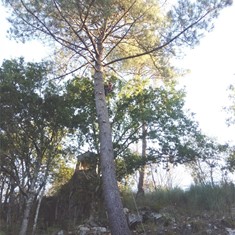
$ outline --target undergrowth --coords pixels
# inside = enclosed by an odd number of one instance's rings
[[[235,209],[235,187],[233,183],[213,186],[209,185],[192,185],[189,189],[185,191],[179,188],[169,189],[160,188],[153,192],[147,192],[144,196],[135,198],[137,196],[128,190],[122,191],[123,206],[131,210],[135,210],[139,208],[147,207],[153,210],[158,211],[162,209],[167,207],[171,207],[175,209],[179,212],[193,214],[200,214],[205,211],[220,214],[227,213],[232,213],[231,210],[234,206]]]

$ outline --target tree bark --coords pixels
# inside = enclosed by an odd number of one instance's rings
[[[145,171],[145,167],[147,166],[143,165],[139,171],[139,176],[138,189],[136,197],[140,196],[144,196],[144,183]],[[146,158],[146,151],[147,145],[146,134],[147,130],[146,128],[146,124],[143,120],[142,127],[142,158]]]
[[[38,219],[39,212],[41,205],[42,200],[44,195],[45,189],[45,185],[44,185],[40,194],[39,195],[38,201],[35,214],[34,219],[33,227],[32,231],[32,235],[35,235],[36,233],[36,231]]]
[[[116,172],[114,158],[113,146],[112,139],[111,126],[109,120],[108,108],[106,103],[105,96],[103,74],[102,66],[101,62],[102,54],[102,45],[98,43],[98,49],[100,53],[96,59],[94,79],[94,86],[95,96],[96,110],[98,119],[99,127],[100,149],[101,168],[102,176],[103,192],[107,211],[108,215],[109,223],[112,235],[129,235],[130,233],[125,216],[116,178]]]
[[[11,182],[10,184],[10,188],[9,193],[7,192],[8,195],[6,195],[6,199],[8,198],[9,196],[9,204],[7,208],[7,216],[6,220],[7,224],[7,227],[11,227],[12,225],[12,216],[13,218],[12,209],[14,208],[15,200],[15,196],[14,192],[15,188],[15,183],[13,179],[11,179],[10,182]],[[5,202],[6,205],[7,199]]]
[[[33,205],[34,199],[38,192],[36,194],[35,189],[35,184],[36,184],[41,163],[39,162],[37,162],[35,168],[35,172],[34,172],[30,187],[28,188],[26,201],[24,210],[23,214],[23,218],[20,230],[19,235],[26,235],[27,233],[28,228],[29,220],[30,213]],[[40,161],[42,158],[42,157],[40,157]],[[39,153],[40,155],[41,156],[41,153]]]
[[[33,205],[34,195],[33,193],[29,193],[28,197],[26,201],[26,205],[24,210],[23,219],[20,230],[19,235],[26,235],[28,227],[29,221],[29,217],[32,206]]]

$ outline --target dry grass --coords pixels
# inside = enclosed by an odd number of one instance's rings
[[[177,188],[171,190],[160,188],[156,191],[150,193],[146,193],[144,197],[138,198],[134,200],[132,192],[124,191],[122,194],[124,206],[132,210],[136,210],[136,204],[138,208],[148,207],[155,211],[159,211],[166,207],[173,207],[179,211],[177,212],[192,214],[200,214],[206,211],[221,214],[228,213],[233,214],[235,210],[235,188],[234,184],[225,184],[212,187],[211,185],[207,185],[191,186],[187,191]]]

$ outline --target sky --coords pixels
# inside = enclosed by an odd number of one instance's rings
[[[200,45],[193,49],[187,51],[187,55],[181,60],[176,61],[177,65],[190,70],[191,72],[184,77],[180,79],[180,84],[186,86],[186,90],[187,94],[186,103],[187,108],[196,113],[196,120],[199,121],[200,126],[204,133],[212,137],[216,137],[220,142],[230,141],[235,144],[235,126],[231,127],[227,127],[225,122],[227,115],[223,110],[223,106],[228,106],[229,102],[228,95],[228,88],[230,84],[235,84],[235,4],[232,5],[234,6],[224,9],[218,19],[215,20],[215,27],[213,31],[206,34],[206,36],[201,40]]]
[[[223,106],[228,106],[229,102],[227,89],[230,84],[235,84],[235,4],[231,7],[227,8],[222,11],[218,19],[215,20],[215,27],[213,31],[209,33],[201,40],[200,45],[195,48],[186,51],[186,56],[182,59],[175,61],[175,65],[182,68],[190,70],[190,73],[179,79],[180,86],[185,86],[187,94],[186,99],[186,107],[196,114],[195,119],[198,121],[203,132],[209,136],[217,138],[221,142],[229,141],[235,144],[235,126],[231,127],[227,127],[225,123],[226,114],[223,110]],[[48,50],[38,41],[31,41],[24,44],[11,40],[7,36],[7,31],[10,26],[6,20],[7,14],[6,9],[0,5],[0,65],[4,59],[10,59],[22,56],[28,61],[38,62],[48,54]]]

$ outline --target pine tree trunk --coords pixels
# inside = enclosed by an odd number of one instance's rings
[[[103,192],[107,211],[108,215],[109,223],[112,235],[129,235],[130,233],[124,213],[121,199],[117,182],[116,177],[116,172],[114,158],[113,146],[112,141],[111,126],[109,120],[108,109],[105,98],[104,83],[103,78],[103,74],[101,62],[101,56],[97,56],[97,60],[95,65],[94,84],[95,95],[96,109],[98,119],[99,127],[100,149],[101,168],[102,174]],[[101,45],[98,45],[99,50],[102,55],[102,50]]]

